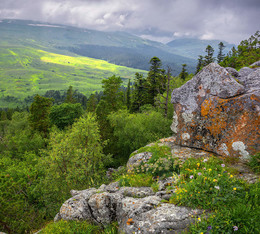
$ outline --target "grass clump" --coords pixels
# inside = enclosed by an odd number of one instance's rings
[[[175,184],[176,191],[171,197],[170,202],[175,204],[188,206],[194,208],[200,208],[212,211],[214,213],[209,214],[203,218],[199,218],[195,224],[191,225],[190,230],[194,233],[232,233],[235,231],[239,230],[239,233],[259,233],[260,229],[260,226],[258,221],[260,216],[260,202],[259,195],[260,193],[259,182],[252,184],[248,184],[241,180],[237,179],[222,161],[213,157],[208,159],[195,159],[193,158],[186,160],[181,169],[180,179]]]
[[[250,166],[250,167],[255,173],[260,174],[260,152],[258,152],[258,153],[252,156],[251,157],[248,165]]]
[[[53,222],[47,225],[40,233],[43,234],[52,234],[50,233],[60,234],[101,234],[99,233],[106,234],[116,234],[119,232],[117,231],[118,227],[117,222],[110,225],[103,227],[92,224],[86,221],[66,221],[62,220],[58,222]]]

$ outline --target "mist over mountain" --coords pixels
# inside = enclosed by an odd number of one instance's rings
[[[205,54],[205,49],[207,45],[211,45],[213,47],[214,51],[214,57],[217,57],[218,51],[219,50],[218,45],[221,41],[219,40],[204,40],[193,38],[179,38],[181,39],[176,39],[167,43],[167,45],[173,48],[173,51],[177,54],[187,57],[197,59],[199,54],[200,55],[204,56]],[[223,51],[224,54],[227,54],[235,44],[231,44],[227,42],[223,41],[222,42],[224,43],[225,47]]]

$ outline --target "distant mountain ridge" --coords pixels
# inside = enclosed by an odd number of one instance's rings
[[[176,39],[167,43],[167,45],[171,47],[177,55],[178,54],[182,54],[182,56],[186,56],[192,58],[197,59],[199,55],[200,55],[204,56],[207,45],[211,45],[214,49],[214,57],[218,57],[217,56],[219,50],[218,45],[221,41],[219,40],[204,40],[193,38],[179,38],[181,39]],[[235,44],[231,44],[224,41],[222,41],[224,43],[225,47],[223,52],[226,54],[230,51],[233,46],[237,46]]]
[[[186,63],[190,72],[194,71],[196,64],[196,60],[183,56],[175,54],[173,50],[168,46],[162,43],[144,39],[140,37],[124,32],[104,32],[61,25],[56,25],[45,23],[32,21],[18,20],[3,20],[0,24],[0,45],[8,41],[8,44],[16,45],[19,44],[32,46],[43,49],[44,48],[50,52],[61,53],[68,55],[75,54],[109,61],[119,65],[148,70],[149,68],[149,60],[155,56],[159,57],[164,65],[170,65],[177,74],[181,71],[181,64]]]

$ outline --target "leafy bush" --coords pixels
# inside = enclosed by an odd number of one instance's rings
[[[153,111],[142,113],[133,114],[129,114],[126,110],[120,110],[120,111],[113,113],[108,116],[109,121],[114,130],[114,135],[117,139],[114,143],[118,151],[118,156],[123,157],[125,161],[129,158],[130,153],[139,148],[144,146],[149,143],[157,140],[171,135],[170,125],[172,121],[164,118],[161,113]]]
[[[199,218],[195,224],[190,226],[193,233],[232,233],[238,229],[240,233],[259,233],[260,228],[258,223],[259,215],[260,194],[259,181],[255,184],[249,185],[242,181],[235,178],[235,177],[221,160],[220,160],[213,157],[208,159],[189,159],[182,165],[180,178],[175,185],[176,191],[171,197],[170,202],[175,204],[188,206],[194,208],[211,209],[214,213],[203,219]]]
[[[55,210],[64,200],[68,199],[70,189],[85,189],[89,187],[95,187],[104,182],[105,174],[105,165],[110,159],[110,157],[103,154],[102,149],[102,145],[100,137],[98,125],[95,117],[91,112],[84,117],[80,118],[73,126],[66,131],[55,131],[50,134],[50,142],[49,149],[45,153],[46,155],[43,159],[42,165],[46,170],[46,176],[42,186],[44,190],[45,196],[44,198],[47,205],[56,204],[51,210]]]
[[[149,174],[139,173],[141,174],[130,173],[129,174],[121,175],[123,176],[119,177],[119,186],[123,186],[140,187],[149,187],[152,185],[153,181],[153,176]]]
[[[130,157],[134,155],[135,154],[143,152],[148,152],[152,153],[152,155],[150,159],[149,159],[147,163],[143,163],[143,161],[138,167],[134,168],[135,173],[146,173],[150,174],[154,176],[165,177],[172,175],[172,172],[179,172],[179,163],[176,158],[173,157],[171,153],[171,148],[167,146],[159,146],[158,144],[154,144],[155,145],[140,148],[137,152],[133,153],[132,153]]]
[[[61,221],[55,223],[51,223],[46,226],[41,232],[43,234],[53,234],[51,233],[60,234],[84,234],[82,233],[91,234],[101,234],[99,233],[108,234],[114,234],[118,233],[117,230],[117,224],[115,223],[112,224],[103,228],[101,226],[93,225],[86,221],[65,221],[61,220]]]
[[[258,153],[252,156],[251,157],[249,163],[249,165],[254,172],[259,173],[260,173],[260,152],[258,152]]]
[[[56,125],[59,129],[63,129],[68,126],[72,125],[76,119],[83,115],[83,108],[82,110],[81,104],[77,103],[78,104],[66,103],[62,103],[64,104],[52,106],[51,108],[50,117],[51,123]]]

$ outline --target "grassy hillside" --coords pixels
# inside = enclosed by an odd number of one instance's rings
[[[131,34],[123,32],[104,32],[61,25],[55,25],[39,22],[19,20],[2,20],[0,23],[0,45],[12,44],[13,45],[20,45],[29,47],[40,48],[49,52],[60,53],[69,55],[74,54],[105,60],[118,65],[147,70],[149,69],[149,60],[155,56],[159,57],[164,65],[170,65],[176,76],[181,70],[181,64],[185,63],[189,66],[187,68],[191,73],[195,68],[196,64],[196,60],[187,57],[180,54],[175,54],[174,49],[164,44],[158,42],[147,40]]]
[[[66,90],[71,84],[76,89],[86,95],[90,95],[92,92],[101,90],[101,83],[102,79],[112,76],[114,74],[119,76],[126,82],[127,79],[133,79],[136,72],[146,73],[146,71],[115,65],[102,60],[95,59],[84,57],[63,55],[49,52],[29,47],[17,46],[0,46],[0,107],[15,106],[26,97],[37,93],[39,94],[43,94],[48,90]],[[11,96],[14,98],[7,98],[7,96]]]

